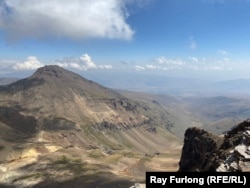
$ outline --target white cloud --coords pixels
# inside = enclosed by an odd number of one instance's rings
[[[197,46],[196,41],[195,41],[193,36],[192,36],[190,37],[189,38],[189,47],[193,50],[197,49]]]
[[[159,66],[151,65],[146,65],[146,68],[151,69],[155,69],[159,68]]]
[[[181,68],[185,67],[186,62],[184,60],[178,59],[168,59],[165,57],[161,56],[161,57],[156,58],[153,64],[147,64],[144,66],[134,66],[134,67],[137,71],[146,70],[166,70],[183,69]]]
[[[214,65],[210,66],[204,67],[204,70],[213,70],[217,71],[225,69],[221,66],[217,65]]]
[[[206,58],[190,57],[182,59],[181,58],[177,59],[165,58],[167,57],[162,56],[161,57],[155,58],[154,62],[150,64],[146,64],[145,66],[135,66],[134,68],[137,70],[153,70],[151,71],[158,70],[165,70],[169,71],[174,70],[181,70],[185,71],[185,70],[206,71],[224,71],[233,70],[233,64],[230,60],[229,58],[225,58],[225,57],[220,59],[210,58]]]
[[[144,67],[147,69],[156,70],[156,69],[160,70],[164,70],[177,69],[176,67],[168,66],[162,66],[150,64],[148,64]]]
[[[82,62],[84,67],[88,68],[86,69],[92,68],[96,68],[97,67],[93,61],[92,61],[91,57],[87,54],[83,54],[80,58],[80,59]]]
[[[194,57],[189,57],[188,59],[192,61],[197,63],[198,62],[198,58]]]
[[[156,62],[160,64],[164,64],[165,63],[167,59],[166,58],[161,56],[161,57],[156,58]]]
[[[39,62],[35,56],[29,56],[25,62],[21,63],[20,62],[15,64],[13,67],[14,70],[33,70],[38,68],[44,66],[43,64]]]
[[[189,57],[187,63],[187,67],[185,68],[196,70],[216,71],[223,71],[231,69],[230,64],[230,59],[223,58],[221,59],[209,58],[205,58]]]
[[[140,71],[147,69],[145,67],[136,65],[135,67],[134,65],[135,70]]]
[[[66,68],[70,68],[80,70],[97,69],[111,69],[113,68],[112,65],[97,65],[93,62],[91,57],[87,54],[83,54],[82,56],[78,58],[74,57],[68,57],[64,58],[61,60],[56,60],[55,63],[60,66]]]
[[[102,69],[112,69],[113,68],[112,65],[99,65],[98,67]]]
[[[186,64],[185,61],[184,61],[180,59],[169,59],[165,57],[158,57],[160,58],[156,58],[155,61],[157,64],[165,65],[174,66],[182,66]]]
[[[121,0],[52,0],[48,1],[42,0],[3,0],[0,4],[0,29],[5,30],[7,34],[12,40],[30,37],[35,38],[58,37],[65,37],[73,39],[100,38],[121,39],[128,40],[132,38],[134,32],[128,23],[126,23],[126,19],[129,15],[126,8],[125,8],[127,1]]]
[[[219,49],[221,50],[218,50],[219,53],[225,56],[228,55],[230,55],[228,54],[230,53],[225,50]]]

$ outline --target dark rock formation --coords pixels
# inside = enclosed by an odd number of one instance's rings
[[[202,129],[198,128],[188,128],[185,133],[184,144],[182,149],[182,153],[181,158],[179,164],[179,171],[250,171],[250,120],[246,120],[233,128],[224,135],[223,137],[212,134]]]
[[[185,133],[184,143],[182,151],[181,159],[179,164],[180,166],[179,170],[182,171],[194,171],[209,170],[211,165],[210,162],[211,159],[213,154],[214,153],[219,149],[221,142],[222,144],[222,139],[212,134],[205,131],[205,130],[201,129],[194,127],[196,128],[188,128]]]

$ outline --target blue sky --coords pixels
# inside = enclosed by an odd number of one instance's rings
[[[48,1],[40,0],[0,0],[0,77],[26,75],[32,73],[39,67],[49,64],[56,64],[71,70],[84,74],[89,73],[101,72],[142,73],[153,75],[165,75],[177,77],[186,77],[226,79],[245,78],[250,78],[249,70],[250,66],[250,0],[244,0],[122,0],[52,0]]]

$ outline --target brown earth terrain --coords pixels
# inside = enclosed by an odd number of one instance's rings
[[[136,182],[145,182],[145,171],[176,171],[181,153],[182,139],[174,133],[174,126],[175,118],[163,107],[155,101],[136,100],[110,89],[104,87],[98,84],[57,66],[46,66],[37,70],[31,77],[0,87],[0,126],[1,130],[0,137],[0,186],[5,187],[75,187],[80,185],[86,187],[129,187]]]

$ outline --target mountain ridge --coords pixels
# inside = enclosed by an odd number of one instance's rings
[[[119,93],[58,66],[51,65],[40,68],[31,76],[8,85],[0,87],[0,128],[3,132],[0,137],[0,172],[6,174],[0,178],[0,184],[25,186],[29,184],[36,185],[40,183],[45,186],[59,183],[79,177],[85,180],[89,172],[94,175],[101,174],[101,177],[97,176],[101,180],[106,182],[108,187],[112,184],[116,185],[116,182],[127,182],[143,180],[145,171],[149,169],[155,169],[154,162],[158,158],[166,165],[157,168],[163,170],[167,164],[168,168],[173,170],[177,168],[177,158],[172,159],[172,156],[179,156],[181,139],[171,132],[172,123],[169,119],[168,111],[155,102],[138,101],[124,96]],[[105,174],[113,174],[113,180],[107,179]],[[97,184],[93,176],[93,184]],[[173,150],[170,156],[168,150]],[[65,175],[68,171],[72,175]],[[52,167],[55,171],[49,171]],[[87,183],[80,181],[82,185]],[[49,178],[53,177],[53,181]]]

